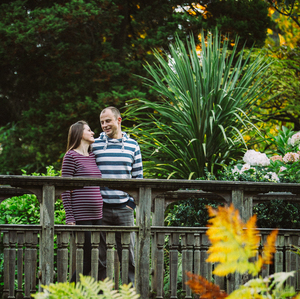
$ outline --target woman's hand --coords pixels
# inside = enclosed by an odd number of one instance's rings
[[[65,223],[68,225],[75,225],[75,222],[71,222],[69,223]]]

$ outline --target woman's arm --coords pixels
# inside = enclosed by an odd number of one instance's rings
[[[71,200],[71,192],[69,191],[65,191],[62,195],[63,204],[66,214],[66,224],[71,225],[75,225],[75,219],[73,213],[72,205]],[[75,161],[71,154],[68,151],[64,157],[62,167],[62,177],[73,177],[75,172]]]

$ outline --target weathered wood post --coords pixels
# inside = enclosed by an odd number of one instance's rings
[[[137,212],[137,224],[139,228],[137,247],[137,254],[136,261],[137,259],[136,272],[136,288],[142,299],[149,299],[149,278],[150,272],[149,268],[150,256],[150,249],[151,227],[151,199],[152,191],[150,187],[139,187],[139,203],[144,203],[138,205]]]
[[[152,218],[152,226],[164,226],[164,213],[165,199],[164,195],[160,195],[156,197],[155,196]],[[158,234],[156,232],[152,237],[152,241],[151,262],[151,271],[152,277],[151,284],[152,292],[157,293],[157,286],[160,282],[161,283],[158,279],[158,274],[156,269],[157,261],[157,238]]]
[[[243,222],[247,222],[250,217],[252,216],[253,204],[253,194],[245,194],[245,192],[243,188],[235,188],[237,189],[232,189],[232,195],[231,199],[233,204],[235,208],[239,210],[240,215]],[[239,288],[239,286],[245,282],[242,275],[238,273],[233,273],[235,274],[230,275],[230,279],[228,279],[229,283],[227,284],[228,286],[228,291],[229,293]]]
[[[40,221],[41,227],[40,246],[39,265],[41,273],[40,282],[40,292],[41,290],[41,285],[48,285],[53,282],[54,268],[54,213],[55,193],[55,189],[54,185],[43,185],[42,190],[42,199],[40,205]]]
[[[240,188],[235,188],[237,189],[232,189],[232,196],[231,198],[233,206],[234,204],[235,209],[238,209],[242,220],[246,220],[244,219],[246,212],[245,214],[244,199],[244,190]],[[242,277],[239,273],[235,273],[227,276],[227,292],[230,293],[235,290],[238,289],[242,282]]]

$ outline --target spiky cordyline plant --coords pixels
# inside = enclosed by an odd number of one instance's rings
[[[164,177],[181,178],[199,178],[203,176],[205,167],[209,172],[214,172],[214,166],[228,163],[231,159],[238,158],[244,151],[246,147],[243,136],[247,131],[255,129],[251,116],[251,107],[261,96],[266,88],[263,75],[269,65],[263,57],[258,56],[254,59],[250,59],[251,51],[244,55],[243,49],[239,55],[236,50],[238,42],[238,37],[233,48],[229,50],[228,40],[221,41],[221,37],[216,29],[213,34],[205,36],[202,31],[200,45],[200,54],[192,36],[185,44],[177,38],[174,44],[170,45],[169,54],[155,51],[157,64],[144,66],[153,79],[145,79],[145,83],[161,95],[161,100],[157,102],[145,100],[134,101],[127,111],[127,115],[136,116],[141,123],[135,130],[142,130],[138,135],[144,159],[152,162],[145,163],[145,173],[156,175],[160,172]],[[155,111],[151,115],[152,120],[147,122],[139,117],[144,110],[149,111]]]

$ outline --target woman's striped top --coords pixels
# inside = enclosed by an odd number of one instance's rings
[[[94,220],[102,218],[102,214],[103,200],[100,191],[100,187],[92,186],[86,186],[81,189],[77,189],[72,191],[67,191],[62,194],[63,203],[66,214],[66,223],[67,223],[85,220]],[[69,150],[64,157],[62,167],[62,177],[94,177],[101,178],[102,176],[101,172],[97,166],[95,160],[95,156],[91,151],[88,157],[80,154],[73,150]]]

